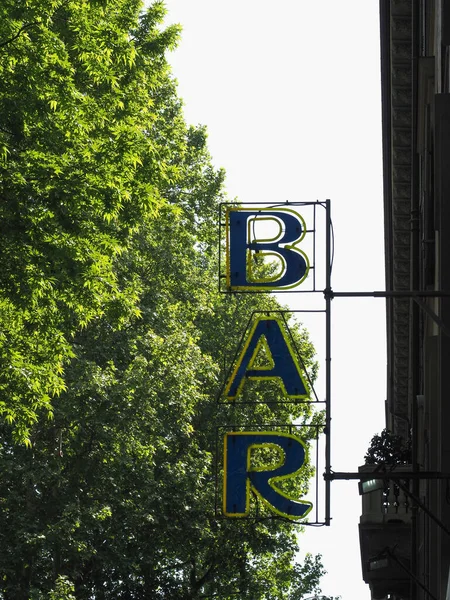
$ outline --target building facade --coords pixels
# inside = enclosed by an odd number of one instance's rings
[[[362,472],[384,473],[383,485],[377,490],[364,494],[360,530],[363,577],[370,586],[372,599],[407,600],[450,600],[450,481],[445,477],[450,471],[450,293],[450,0],[380,0],[381,62],[386,278],[387,302],[387,359],[388,379],[386,409],[386,428],[410,442],[411,454],[409,464],[384,464],[361,467]],[[409,478],[390,479],[388,473],[412,473]]]

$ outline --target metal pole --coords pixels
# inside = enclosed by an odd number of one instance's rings
[[[403,471],[381,472],[374,471],[370,473],[342,472],[324,474],[324,479],[339,480],[353,480],[366,481],[375,480],[394,481],[398,487],[402,489],[408,497],[412,499],[416,505],[420,507],[446,534],[450,536],[450,531],[443,522],[430,511],[417,495],[411,492],[408,487],[403,484],[401,480],[410,480],[414,481],[425,480],[450,480],[450,473],[446,473],[430,471],[419,471],[413,472]]]
[[[446,291],[423,290],[389,291],[343,291],[339,292],[330,290],[329,292],[332,298],[345,297],[366,297],[389,298],[400,298],[433,297],[450,297],[450,292]],[[324,294],[327,295],[328,289],[324,290]]]
[[[325,358],[326,368],[326,388],[325,392],[326,398],[326,425],[325,470],[325,526],[331,525],[331,480],[329,477],[331,473],[331,301],[332,297],[331,278],[331,255],[332,251],[331,244],[331,211],[330,200],[326,199],[326,291],[325,295],[326,311],[326,354]]]
[[[420,499],[420,498],[413,493],[409,491],[408,487],[404,485],[399,481],[397,479],[396,483],[400,489],[404,491],[406,495],[410,497],[414,502],[418,506],[422,509],[424,513],[428,515],[449,537],[450,535],[450,531],[442,521],[432,513]]]
[[[375,480],[390,480],[394,481],[401,480],[412,480],[416,479],[421,480],[441,480],[450,479],[450,472],[428,471],[420,471],[414,472],[400,470],[386,471],[358,472],[330,472],[329,474],[325,473],[324,478],[328,478],[331,480],[358,480],[362,481]]]
[[[419,154],[417,148],[417,136],[418,80],[418,52],[420,36],[419,29],[419,15],[418,2],[411,2],[412,20],[412,104],[411,137],[412,150],[411,155],[411,219],[410,250],[410,286],[414,289],[421,287],[420,274],[420,251],[421,247],[420,232],[420,204],[419,199],[420,191]],[[420,316],[419,311],[420,303],[426,304],[416,296],[410,300],[410,362],[409,366],[410,392],[412,448],[411,446],[413,472],[419,469],[418,458],[418,410],[417,395],[420,389],[420,347],[419,343],[420,335]],[[417,507],[413,505],[411,519],[411,561],[410,566],[414,581],[411,585],[411,600],[417,600],[419,596],[417,585],[429,593],[416,576],[419,570],[418,544],[419,540],[419,523],[417,511]],[[413,480],[411,484],[412,490],[412,496],[419,497],[419,480]],[[399,481],[398,486],[403,488]]]
[[[392,551],[388,550],[387,555],[393,559],[410,577],[413,581],[417,583],[426,594],[433,600],[438,600],[427,588],[410,569],[403,564],[401,560],[400,561]]]
[[[438,326],[444,334],[450,337],[450,329],[446,326],[444,322],[425,302],[418,297],[414,297],[413,300]]]

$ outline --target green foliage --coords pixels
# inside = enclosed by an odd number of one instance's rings
[[[405,442],[401,436],[392,433],[385,428],[380,435],[374,435],[371,442],[365,457],[365,464],[407,464],[411,462],[411,447],[409,441]]]
[[[71,342],[74,334],[114,305],[114,326],[138,311],[139,281],[132,277],[118,281],[114,262],[124,251],[132,234],[146,221],[155,217],[164,203],[160,190],[177,181],[178,169],[173,156],[185,142],[185,130],[163,53],[176,42],[176,27],[160,32],[157,26],[164,12],[161,3],[154,4],[138,23],[140,3],[127,0],[100,3],[78,0],[28,1],[5,0],[0,8],[0,135],[1,161],[0,252],[4,263],[0,275],[0,365],[0,412],[15,425],[16,436],[25,440],[28,428],[41,408],[51,409],[49,400],[64,390],[64,367],[72,355]]]
[[[56,582],[55,588],[48,595],[48,600],[76,600],[76,598],[73,594],[74,590],[75,592],[74,585],[64,576],[58,576]]]
[[[236,598],[263,600],[299,599],[317,592],[323,569],[319,557],[307,557],[303,565],[294,565],[297,543],[294,526],[260,508],[256,519],[232,521],[214,516],[215,487],[217,427],[226,423],[263,425],[284,422],[321,422],[306,404],[273,404],[281,395],[277,386],[245,390],[262,402],[257,405],[219,405],[214,401],[243,329],[253,311],[280,309],[274,297],[263,295],[228,296],[217,292],[217,219],[225,173],[211,167],[204,128],[187,128],[164,55],[176,42],[177,28],[160,29],[165,8],[158,1],[140,15],[140,3],[127,0],[7,0],[0,8],[0,128],[2,191],[0,249],[5,260],[0,277],[0,409],[4,418],[0,424],[0,546],[9,550],[0,553],[0,598],[4,600],[82,600]],[[307,332],[291,322],[294,337],[313,380],[317,369]],[[297,491],[306,489],[313,470],[308,464],[295,486]]]

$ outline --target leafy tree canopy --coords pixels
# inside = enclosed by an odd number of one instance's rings
[[[373,437],[365,457],[365,464],[406,464],[411,462],[411,449],[410,442],[405,440],[399,435],[395,434],[384,428],[380,435],[376,434]]]
[[[169,184],[175,184],[180,174],[174,155],[187,151],[185,129],[163,53],[175,43],[178,29],[171,27],[162,32],[157,28],[165,11],[161,3],[154,4],[138,22],[139,1],[94,2],[74,0],[6,0],[0,7],[0,172],[2,201],[0,207],[0,251],[3,262],[1,273],[0,410],[22,440],[41,407],[51,411],[51,399],[65,390],[64,366],[73,355],[71,344],[74,334],[94,319],[106,313],[113,326],[119,326],[133,313],[137,314],[140,285],[133,273],[119,283],[113,261],[123,253],[132,234],[154,217],[165,202],[160,191]]]
[[[252,520],[224,520],[215,515],[216,475],[220,478],[220,452],[216,452],[218,427],[232,422],[237,426],[311,421],[309,405],[272,403],[281,397],[279,388],[256,389],[260,405],[219,405],[214,401],[230,357],[253,310],[279,310],[275,298],[265,295],[226,296],[217,291],[217,215],[225,175],[211,166],[203,127],[187,127],[164,54],[176,43],[177,27],[161,28],[164,6],[158,1],[142,13],[140,3],[132,0],[5,0],[0,7],[0,74],[1,222],[0,250],[4,259],[0,279],[0,413],[0,546],[8,550],[0,554],[0,598],[7,600],[100,600],[135,599],[188,600],[202,598],[265,600],[299,599],[318,592],[323,568],[319,557],[308,556],[302,565],[293,564],[298,542],[292,524],[255,506]],[[312,379],[316,372],[313,348],[305,331],[293,324],[292,330]],[[294,487],[300,493],[306,489],[313,469],[309,464]]]

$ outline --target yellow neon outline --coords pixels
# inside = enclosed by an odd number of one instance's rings
[[[283,231],[282,224],[280,220],[273,216],[269,217],[259,217],[258,216],[249,219],[247,229],[247,239],[252,241],[251,228],[253,222],[260,221],[274,221],[278,224],[279,228],[279,232],[274,238],[260,239],[255,237],[253,240],[254,243],[269,242],[277,241],[280,237]]]
[[[292,289],[302,284],[308,276],[310,268],[310,264],[308,256],[301,250],[296,247],[304,238],[306,234],[306,224],[304,218],[294,210],[282,207],[280,208],[267,207],[256,209],[260,212],[268,211],[277,212],[284,212],[293,214],[302,224],[303,231],[299,239],[292,244],[286,244],[285,248],[301,254],[305,260],[306,264],[306,270],[304,275],[300,280],[293,284],[288,286],[268,286],[260,289],[260,291],[267,291],[279,289],[286,290]],[[231,291],[246,290],[255,291],[255,286],[231,286],[230,268],[229,247],[230,230],[229,229],[229,213],[233,211],[249,211],[249,208],[238,207],[240,208],[227,208],[226,214],[226,287]],[[271,279],[255,281],[253,283],[270,283]],[[276,220],[276,217],[259,217],[260,220],[264,219],[269,220]],[[275,240],[258,240],[259,242],[268,241],[277,241]],[[283,260],[282,255],[277,256]],[[254,217],[250,220],[254,220],[258,217]],[[276,251],[270,254],[276,254]]]
[[[308,398],[310,394],[288,395],[282,378],[278,376],[265,376],[242,377],[241,381],[237,389],[235,396],[226,396],[234,380],[258,325],[261,320],[272,320],[277,322],[279,326],[290,355],[296,367],[302,382],[307,391],[308,387],[302,374],[302,370],[295,354],[290,344],[290,342],[285,330],[284,323],[281,318],[261,315],[256,318],[247,337],[232,374],[228,381],[224,391],[224,396],[230,401],[235,401],[241,392],[246,379],[255,380],[279,380],[282,390],[284,396],[288,398],[297,399]],[[252,355],[249,363],[256,358],[256,351],[258,347],[258,342]],[[259,370],[266,370],[261,368]]]
[[[230,244],[229,239],[230,241],[229,224],[229,213],[233,210],[227,207],[225,217],[226,239],[226,289],[231,289],[230,266]]]
[[[282,447],[272,442],[264,443],[252,444],[248,449],[268,448],[277,450],[279,455],[281,455],[279,461],[274,464],[272,471],[284,465],[285,459],[285,453]],[[249,452],[247,459],[247,472],[262,472],[267,470],[267,465],[265,468],[264,466],[257,468],[251,468],[251,452]],[[280,435],[280,433],[276,431],[271,431],[272,434]],[[263,432],[257,432],[258,434]]]
[[[268,479],[269,485],[278,493],[285,498],[292,501],[299,502],[298,498],[291,497],[272,484],[273,482],[291,478],[299,474],[305,464],[309,462],[309,451],[302,439],[292,434],[276,431],[257,431],[247,432],[229,432],[224,435],[224,465],[223,488],[223,512],[225,516],[230,517],[240,518],[248,516],[250,509],[250,492],[253,491],[269,509],[279,515],[292,520],[296,520],[305,518],[313,508],[313,504],[308,501],[302,501],[302,504],[309,505],[309,507],[304,514],[300,517],[284,513],[271,505],[258,491],[251,483],[249,478],[246,479],[246,507],[244,513],[230,513],[226,512],[226,500],[227,496],[226,492],[227,470],[227,440],[229,435],[255,435],[266,434],[277,435],[298,441],[303,446],[305,453],[305,458],[304,462],[298,470],[288,475],[277,476]],[[282,447],[272,442],[265,443],[251,444],[247,449],[247,472],[258,471],[264,471],[264,468],[258,469],[250,469],[251,457],[251,449],[261,447],[276,447],[281,450],[285,458],[285,453]],[[273,470],[283,465],[285,461],[283,461],[272,469]]]
[[[304,276],[297,282],[291,285],[287,286],[266,286],[263,288],[257,288],[261,291],[264,292],[276,290],[278,289],[283,290],[288,290],[297,287],[302,284],[309,275],[310,265],[309,258],[303,251],[296,248],[292,245],[286,245],[285,247],[297,253],[302,255],[305,260],[306,264],[306,268]],[[232,291],[244,290],[251,291],[255,292],[255,286],[232,286],[230,281],[229,289]],[[270,283],[272,280],[271,278],[267,278],[267,280],[256,281],[253,283],[261,283],[266,282]],[[276,255],[283,261],[285,261],[283,257],[275,252],[270,253]]]
[[[275,252],[262,252],[248,251],[246,263],[247,263],[247,275],[249,280],[254,283],[261,283],[274,282],[278,280],[284,273],[286,269],[286,262],[283,256]],[[253,266],[252,258],[255,256],[260,256],[264,257],[269,256],[274,256],[278,259],[281,264],[281,268],[279,272],[269,277],[258,278],[253,275]]]
[[[253,370],[265,370],[274,369],[275,365],[272,354],[265,335],[263,333],[258,341],[256,345],[248,366]],[[259,353],[263,348],[266,353],[268,358],[268,366],[255,366],[254,363]]]

